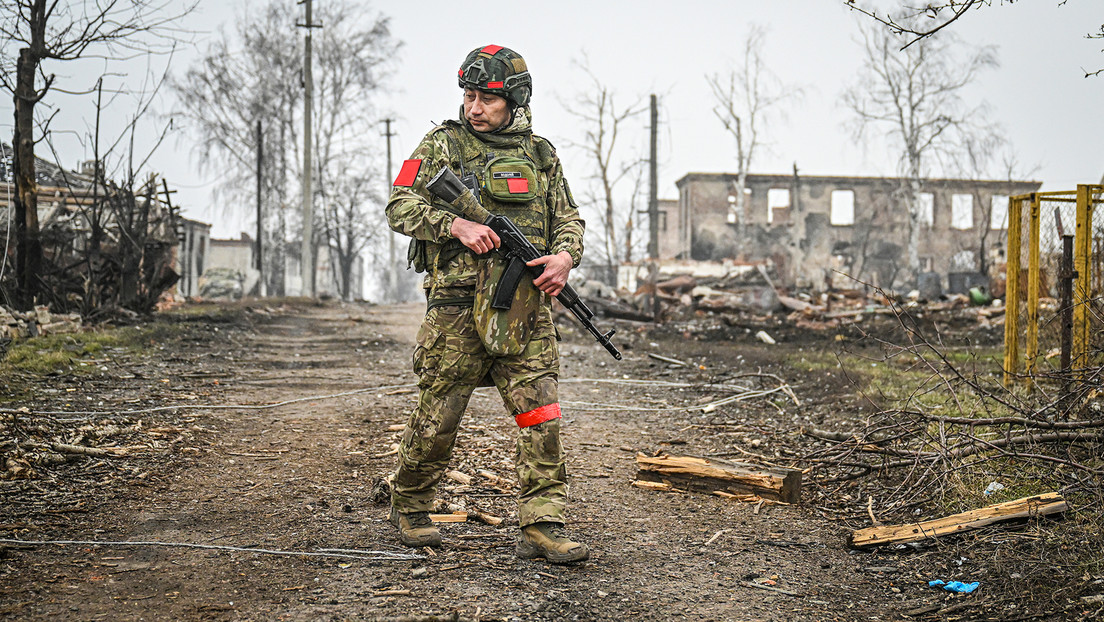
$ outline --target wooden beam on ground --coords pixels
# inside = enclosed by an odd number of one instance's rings
[[[468,512],[451,512],[453,513],[441,514],[429,514],[429,517],[432,522],[439,523],[448,523],[467,522],[468,518]]]
[[[1055,492],[1022,498],[936,519],[908,524],[870,527],[854,531],[849,542],[852,547],[859,548],[885,544],[912,542],[961,532],[1008,520],[1037,517],[1065,511],[1069,506],[1060,494]]]
[[[657,482],[674,488],[711,494],[722,493],[743,497],[750,493],[766,498],[791,503],[798,503],[801,484],[801,472],[797,470],[776,468],[689,456],[667,455],[653,457],[637,454],[638,480],[649,482]]]

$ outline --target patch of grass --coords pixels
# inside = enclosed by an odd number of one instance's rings
[[[812,372],[840,370],[840,362],[832,352],[810,350],[797,355],[787,357],[785,364],[790,368],[797,371]]]
[[[978,363],[988,365],[996,365],[999,370],[999,364],[1002,364],[1004,355],[1003,348],[958,348],[945,350],[944,355],[950,363],[957,364]]]
[[[6,357],[0,365],[0,372],[19,372],[45,375],[68,367],[73,359],[93,357],[107,348],[117,348],[124,341],[116,331],[74,333],[73,334],[53,335],[22,340],[13,343]]]
[[[1062,486],[1051,465],[995,458],[987,462],[985,470],[963,469],[954,472],[948,479],[943,509],[947,513],[953,513],[1046,493],[1059,491]],[[1004,487],[989,494],[984,492],[993,481]]]
[[[86,375],[94,370],[94,366],[73,365],[74,361],[100,357],[108,353],[113,354],[120,353],[137,354],[173,339],[183,331],[185,327],[162,322],[155,322],[147,325],[120,328],[108,327],[78,333],[43,336],[16,341],[11,344],[6,355],[0,362],[0,376],[11,377],[17,374],[40,376],[63,372]]]
[[[199,316],[210,316],[228,312],[228,303],[200,302],[191,302],[174,308],[172,310],[161,313],[160,315],[165,317],[192,318]]]

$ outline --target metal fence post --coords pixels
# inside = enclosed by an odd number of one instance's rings
[[[1018,339],[1019,325],[1019,277],[1021,262],[1020,252],[1022,221],[1022,207],[1025,195],[1009,197],[1009,228],[1007,236],[1005,309],[1004,364],[1004,384],[1009,388],[1018,369],[1019,343]]]
[[[1040,196],[1033,192],[1030,196],[1029,223],[1029,231],[1027,299],[1027,316],[1025,358],[1025,371],[1030,377],[1036,370],[1039,348],[1039,297],[1041,264],[1040,259]]]
[[[1089,310],[1091,275],[1090,267],[1091,263],[1092,222],[1093,203],[1091,190],[1092,186],[1080,183],[1077,188],[1077,208],[1074,253],[1075,269],[1078,275],[1075,282],[1073,303],[1074,307],[1072,365],[1078,377],[1082,377],[1088,364],[1089,338]]]

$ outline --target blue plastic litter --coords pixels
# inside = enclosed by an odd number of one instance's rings
[[[979,586],[980,582],[965,583],[960,581],[945,582],[941,580],[929,581],[929,586],[933,587],[938,586],[942,586],[944,590],[960,593],[970,593],[976,590]]]

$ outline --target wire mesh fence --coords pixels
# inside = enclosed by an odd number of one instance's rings
[[[1009,217],[1006,299],[1005,368],[1011,375],[1020,371],[1043,375],[1061,370],[1064,323],[1072,325],[1067,329],[1074,368],[1088,364],[1089,353],[1104,351],[1101,329],[1101,301],[1104,294],[1104,210],[1097,208],[1104,199],[1104,187],[1083,185],[1075,191],[1036,193],[1011,197],[1009,201]],[[1063,303],[1062,287],[1063,275],[1072,279],[1071,293]],[[1062,264],[1067,245],[1070,250],[1072,265],[1064,274]]]

